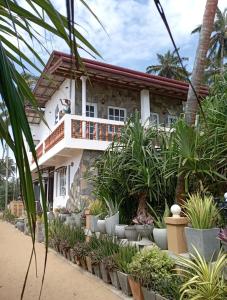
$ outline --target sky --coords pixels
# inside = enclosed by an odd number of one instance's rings
[[[75,11],[76,21],[80,25],[79,29],[95,47],[103,57],[103,61],[109,63],[142,71],[145,71],[147,66],[157,63],[156,53],[163,54],[169,50],[173,50],[173,48],[166,30],[156,8],[153,0],[87,0],[87,2],[98,17],[106,29],[107,34],[96,20],[82,5],[78,4]],[[206,0],[162,0],[161,3],[163,7],[173,35],[182,56],[189,58],[188,67],[191,71],[193,64],[198,42],[198,34],[191,35],[191,31],[201,23],[205,6]],[[65,52],[69,52],[68,47],[55,38],[50,45],[51,51],[53,49]],[[54,5],[58,8],[60,12],[65,13],[65,1],[61,0],[55,0]],[[222,11],[227,6],[227,0],[219,0],[219,6]],[[90,57],[84,52],[80,54],[84,57]]]

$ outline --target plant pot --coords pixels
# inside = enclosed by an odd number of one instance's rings
[[[98,278],[102,279],[102,277],[100,269],[100,264],[96,264],[92,266],[94,267],[93,268],[95,276],[99,277]]]
[[[120,289],[120,285],[119,280],[117,275],[117,271],[109,271],[109,273],[112,285],[117,289]]]
[[[90,215],[89,217],[90,219],[90,223],[89,221],[90,225],[90,228],[91,232],[97,232],[98,230],[97,221],[98,223],[98,217],[94,215]]]
[[[129,226],[126,226],[125,229],[125,237],[130,241],[137,241],[138,237],[138,233],[135,226],[133,225]]]
[[[151,235],[153,229],[153,225],[135,225],[136,229],[136,230],[141,238],[146,238],[148,239]]]
[[[74,222],[75,226],[77,227],[81,227],[82,219],[81,221],[82,213],[78,213],[78,214],[73,213],[72,215]]]
[[[156,300],[156,294],[153,290],[143,287],[142,286],[143,297],[144,295],[144,300]]]
[[[109,283],[111,282],[109,272],[106,267],[106,266],[102,261],[100,264],[100,269],[102,278],[105,283]]]
[[[86,256],[86,262],[88,271],[93,274],[94,272],[92,264],[92,261],[90,257],[88,256]]]
[[[110,235],[114,235],[115,233],[115,226],[119,224],[119,212],[116,213],[116,214],[110,217],[106,217],[105,221],[107,222],[105,222],[106,228],[106,233]]]
[[[122,273],[124,272],[117,271],[117,275],[119,280],[120,286],[122,291],[125,295],[130,296],[132,295],[132,293],[128,280],[128,274]]]
[[[81,258],[80,260],[80,264],[83,269],[87,271],[87,266],[85,258]]]
[[[185,232],[188,250],[188,252],[195,255],[196,254],[194,249],[193,246],[196,248],[200,255],[204,257],[207,262],[216,260],[218,253],[220,249],[220,242],[217,238],[217,237],[219,233],[219,228],[205,229],[196,229],[188,227],[185,227]]]
[[[115,235],[120,239],[124,239],[125,237],[125,227],[128,225],[124,225],[121,224],[117,225],[115,227]]]
[[[156,300],[168,300],[168,299],[164,297],[159,294],[156,294]]]
[[[133,297],[134,300],[144,300],[143,294],[141,286],[141,284],[133,279],[132,277],[129,277],[129,285],[130,285]]]
[[[97,228],[98,232],[105,234],[106,232],[106,225],[105,224],[106,220],[98,220],[97,223]]]
[[[227,252],[227,242],[221,241],[221,244],[224,251]]]
[[[155,228],[154,227],[153,232],[154,241],[159,248],[163,250],[167,250],[168,246],[167,245],[167,229],[165,228]]]
[[[76,263],[74,251],[72,248],[69,250],[70,261],[74,263],[75,265]]]

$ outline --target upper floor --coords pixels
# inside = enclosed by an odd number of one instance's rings
[[[183,111],[188,89],[187,83],[148,74],[87,59],[83,60],[84,66],[78,69],[69,55],[54,51],[51,56],[44,70],[43,74],[39,79],[35,88],[34,93],[43,112],[44,121],[32,110],[27,107],[27,113],[31,128],[34,141],[37,145],[37,154],[40,164],[53,164],[53,158],[57,155],[63,156],[68,155],[74,149],[105,150],[113,138],[115,134],[120,135],[120,131],[127,117],[136,111],[140,111],[142,123],[151,122],[156,125],[169,127]],[[200,96],[207,96],[207,87],[201,87]]]

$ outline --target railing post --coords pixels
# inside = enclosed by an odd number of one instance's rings
[[[65,122],[64,125],[64,136],[66,143],[70,141],[72,136],[72,132],[71,115],[69,114],[65,114],[63,122]]]

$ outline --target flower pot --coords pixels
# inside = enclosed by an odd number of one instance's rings
[[[105,234],[106,232],[106,225],[105,224],[106,220],[98,220],[97,223],[97,228],[98,232]]]
[[[135,226],[133,225],[129,226],[126,226],[125,229],[125,237],[130,241],[136,241],[138,238],[138,233]]]
[[[107,222],[105,222],[106,228],[106,233],[110,235],[114,235],[115,233],[115,226],[119,224],[119,212],[116,213],[116,214],[110,217],[106,217],[105,221]]]
[[[124,272],[117,271],[117,274],[119,281],[122,292],[128,296],[131,296],[132,294],[132,293],[128,280],[128,274],[122,273]]]
[[[75,264],[76,264],[75,253],[74,254],[74,249],[70,248],[72,249],[69,249],[69,251],[70,261],[74,263]]]
[[[156,300],[156,294],[153,290],[143,287],[142,286],[143,297],[144,295],[144,300]]]
[[[120,285],[119,280],[117,275],[117,271],[109,271],[109,273],[112,285],[117,289],[120,289]]]
[[[115,235],[120,239],[124,239],[125,237],[125,227],[128,225],[124,225],[121,224],[117,225],[115,227]]]
[[[133,297],[134,300],[144,300],[143,294],[141,286],[141,284],[133,279],[132,277],[129,277],[129,285],[130,285]]]
[[[167,245],[167,229],[165,228],[154,228],[153,231],[154,242],[155,242],[157,246],[163,250],[167,250],[168,246]]]
[[[221,244],[224,251],[227,252],[227,242],[221,241]]]
[[[195,254],[195,250],[194,250],[193,246],[196,248],[200,255],[204,257],[207,262],[212,260],[213,262],[217,257],[218,253],[220,249],[220,242],[217,238],[217,237],[219,233],[219,228],[205,229],[196,229],[188,227],[185,227],[185,232],[188,250],[189,253],[194,254]]]
[[[97,232],[98,230],[97,221],[98,223],[98,217],[94,215],[90,215],[89,217],[90,219],[90,223],[89,221],[90,225],[90,228],[91,232]]]
[[[100,269],[100,264],[96,264],[92,266],[94,267],[93,268],[95,276],[96,276],[101,279],[102,277]]]
[[[156,300],[168,300],[168,299],[164,297],[159,294],[156,294]]]
[[[151,235],[153,229],[153,225],[148,225],[144,224],[146,225],[135,225],[136,229],[136,230],[141,238],[149,238]]]
[[[92,264],[92,261],[90,257],[88,256],[86,256],[86,262],[88,271],[93,274],[94,272]]]
[[[85,258],[81,258],[80,261],[81,267],[85,270],[87,271],[87,266]]]
[[[109,273],[107,269],[105,264],[102,262],[100,264],[100,269],[102,278],[105,283],[109,283],[111,282]]]

